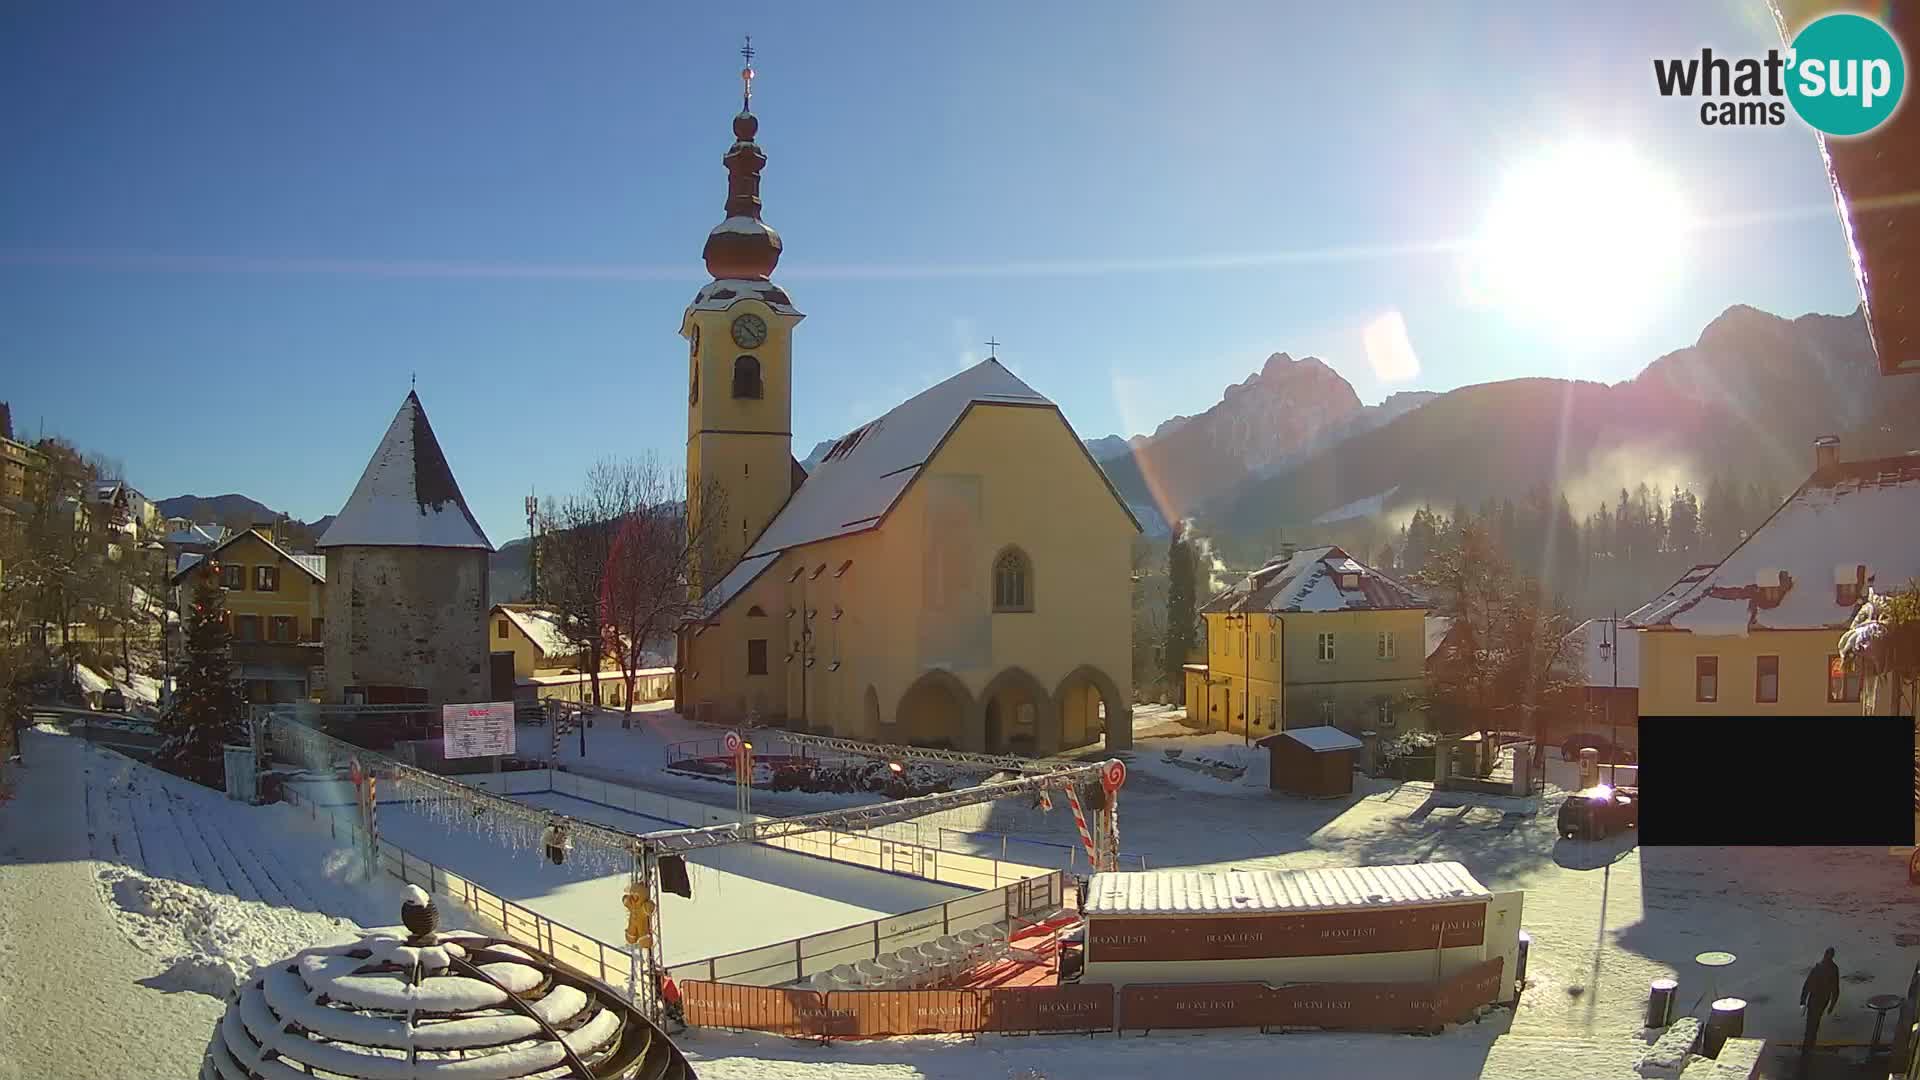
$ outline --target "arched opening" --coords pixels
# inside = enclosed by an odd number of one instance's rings
[[[1092,744],[1104,737],[1106,748],[1112,750],[1132,748],[1132,707],[1113,679],[1100,669],[1091,665],[1082,665],[1064,677],[1053,695],[1057,713],[1062,749]]]
[[[1004,669],[988,683],[979,698],[981,713],[976,744],[986,753],[1043,756],[1058,752],[1060,744],[1047,692],[1041,683],[1023,668]]]
[[[865,691],[863,703],[863,736],[872,739],[877,739],[882,725],[882,717],[876,688],[870,684]]]
[[[759,399],[763,397],[763,389],[760,362],[754,356],[742,355],[734,360],[732,394],[735,399]]]
[[[894,740],[909,745],[936,747],[957,747],[964,736],[968,716],[973,706],[972,696],[963,683],[948,671],[924,672],[903,695],[896,710],[895,729],[890,734]]]
[[[1026,553],[1017,547],[1009,546],[996,555],[993,565],[993,611],[998,612],[1032,612],[1034,587],[1032,564]]]

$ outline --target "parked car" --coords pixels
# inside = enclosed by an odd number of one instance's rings
[[[118,713],[125,713],[127,706],[126,700],[122,691],[116,687],[109,687],[102,691],[99,697],[99,711]]]
[[[1610,739],[1602,734],[1580,733],[1568,737],[1562,744],[1563,760],[1574,761],[1578,759],[1580,750],[1584,748],[1597,749],[1600,763],[1633,764],[1637,759],[1635,753],[1630,749],[1614,746]]]
[[[1600,839],[1637,826],[1638,804],[1637,787],[1612,787],[1601,785],[1568,795],[1560,809],[1557,821],[1557,831],[1562,838],[1589,840]]]

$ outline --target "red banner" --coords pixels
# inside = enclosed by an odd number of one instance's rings
[[[1280,958],[1411,951],[1481,945],[1484,939],[1487,906],[1484,902],[1431,907],[1325,912],[1295,915],[1235,915],[1182,918],[1096,915],[1089,917],[1087,960],[1098,963]]]

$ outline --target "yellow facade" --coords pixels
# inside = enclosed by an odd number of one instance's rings
[[[1047,754],[1094,742],[1110,729],[1109,745],[1124,745],[1131,734],[1129,548],[1137,528],[1056,408],[975,402],[877,528],[786,550],[707,625],[683,633],[680,669],[682,707],[700,719],[731,720],[750,713],[797,728],[893,743],[945,744],[963,749]],[[933,492],[947,482],[979,489],[979,542],[962,571],[976,576],[965,605],[932,616],[925,598],[940,522]],[[1027,556],[1031,610],[993,611],[994,563],[1011,548]],[[949,639],[972,628],[985,635],[974,663],[953,664]]]
[[[689,309],[680,329],[689,346],[687,477],[691,527],[698,536],[703,516],[724,518],[724,526],[713,530],[709,565],[723,573],[747,548],[785,504],[792,490],[791,422],[792,332],[804,315],[780,313],[766,303],[746,297],[723,310]],[[745,318],[765,326],[765,339],[749,346],[735,339],[735,324]],[[723,505],[709,506],[708,490],[724,490]],[[736,371],[748,364],[756,379],[736,380]],[[708,584],[695,580],[696,590]]]
[[[225,580],[224,601],[229,627],[237,645],[257,642],[287,644],[320,641],[323,630],[323,583],[254,531],[239,534],[210,557],[220,564]],[[263,581],[261,569],[273,571]]]
[[[1255,612],[1245,619],[1234,613],[1206,612],[1207,670],[1187,669],[1187,696],[1190,724],[1205,730],[1246,731],[1248,719],[1255,738],[1288,728],[1330,724],[1354,731],[1373,730],[1386,734],[1424,725],[1424,717],[1406,701],[1424,688],[1424,610],[1396,609],[1272,614]],[[1321,638],[1330,636],[1330,659]]]
[[[1712,636],[1677,630],[1640,630],[1639,714],[1643,716],[1802,715],[1859,715],[1863,712],[1860,676],[1830,680],[1830,663],[1838,654],[1839,631],[1828,629],[1751,631],[1745,636]],[[1778,677],[1772,701],[1762,700],[1768,688],[1763,684],[1762,658],[1771,658]],[[1702,658],[1713,658],[1712,700],[1701,700],[1707,687],[1698,685]],[[1890,708],[1889,695],[1881,695]]]

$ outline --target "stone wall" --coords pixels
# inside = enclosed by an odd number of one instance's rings
[[[489,691],[487,623],[488,610],[488,554],[482,550],[396,547],[344,547],[328,549],[324,651],[327,674],[327,701],[341,702],[348,686],[365,685],[425,687],[433,704],[487,701]]]

